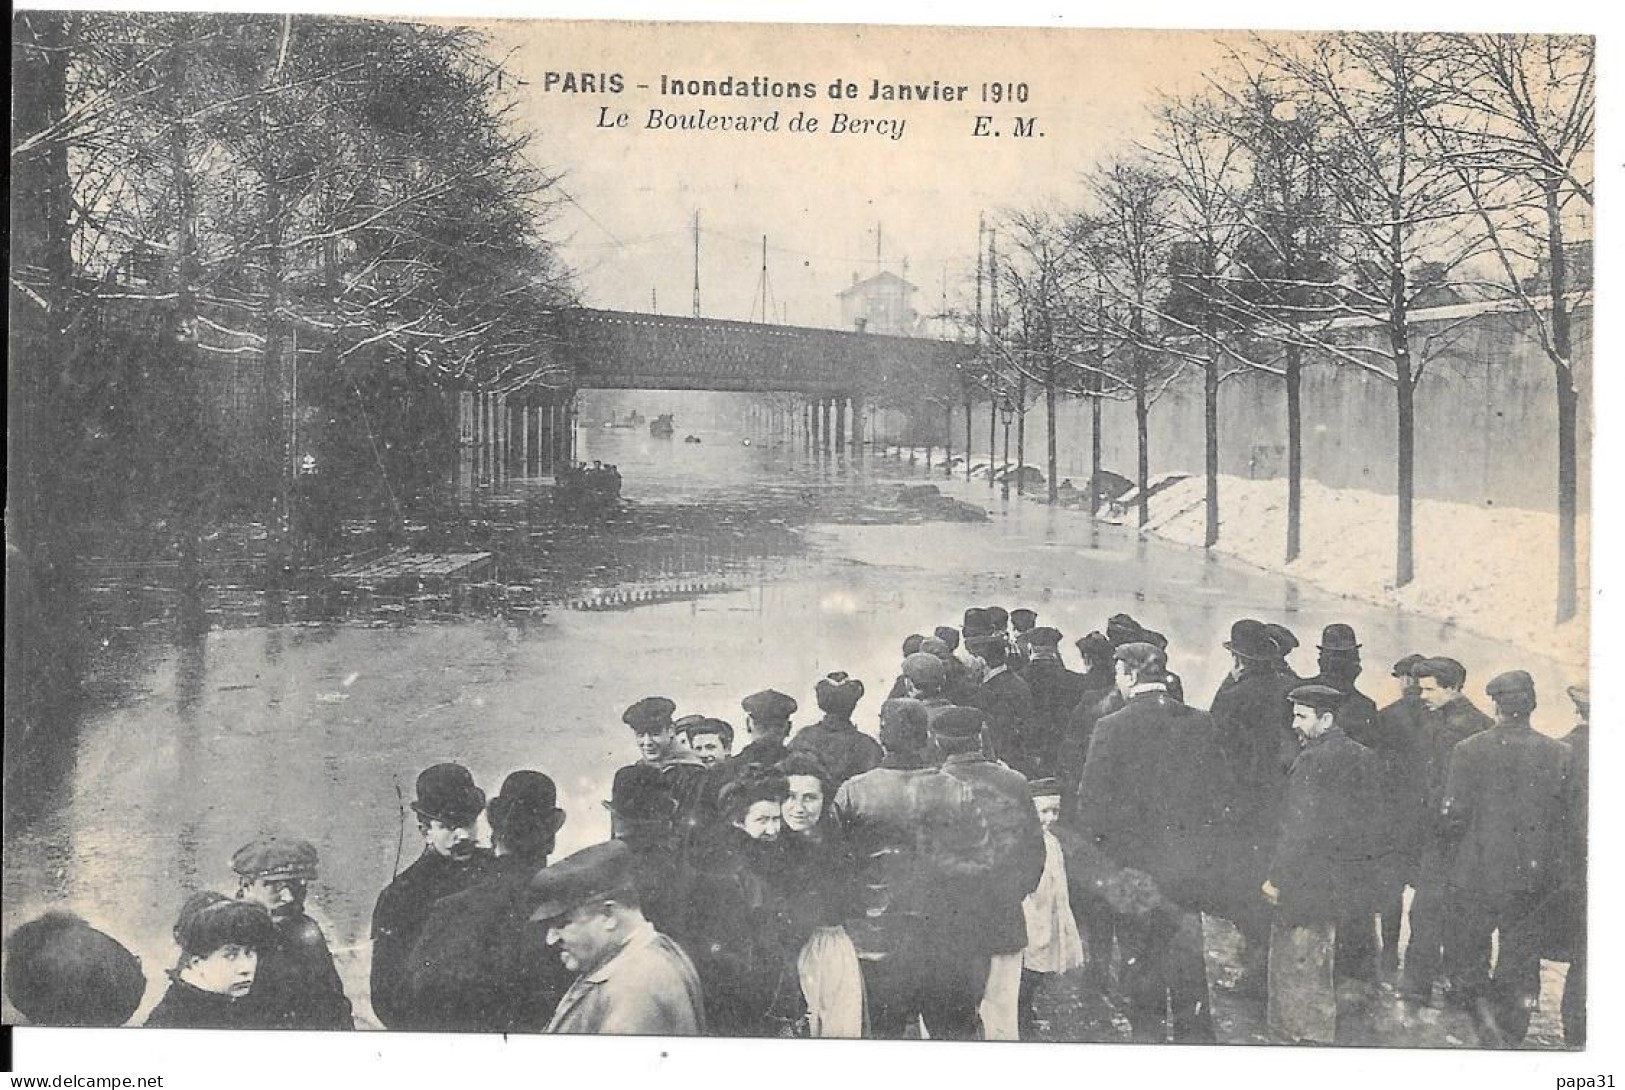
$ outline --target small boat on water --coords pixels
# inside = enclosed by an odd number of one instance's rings
[[[652,438],[671,438],[674,433],[673,414],[661,414],[649,423],[649,431]]]
[[[683,440],[685,444],[699,444],[703,441],[697,435],[689,434]]]

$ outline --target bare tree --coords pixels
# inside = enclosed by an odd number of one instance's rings
[[[1422,116],[1437,153],[1455,170],[1493,253],[1498,276],[1487,285],[1527,317],[1554,371],[1557,414],[1557,494],[1559,558],[1555,615],[1561,624],[1577,613],[1578,401],[1572,328],[1575,312],[1591,303],[1589,268],[1574,269],[1570,263],[1578,253],[1572,232],[1585,232],[1594,197],[1595,40],[1578,36],[1450,35],[1444,44],[1454,62],[1438,74],[1448,107]],[[1588,233],[1579,245],[1589,248]]]

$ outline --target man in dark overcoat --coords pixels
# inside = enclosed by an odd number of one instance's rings
[[[547,945],[543,930],[529,922],[531,903],[528,888],[537,871],[546,866],[566,814],[557,805],[557,789],[551,778],[537,771],[523,770],[510,774],[487,807],[495,856],[488,877],[463,891],[445,897],[435,904],[410,957],[411,1028],[431,1031],[524,1033],[544,1030],[558,1000],[574,979]]]
[[[1516,669],[1493,678],[1485,689],[1496,707],[1495,725],[1458,743],[1451,756],[1441,816],[1446,836],[1455,846],[1449,876],[1451,910],[1445,936],[1445,966],[1452,1001],[1474,1012],[1484,1043],[1494,1048],[1521,1044],[1540,991],[1539,965],[1545,922],[1562,882],[1569,824],[1571,751],[1566,744],[1536,732],[1529,721],[1537,702],[1531,675]],[[1491,969],[1492,935],[1496,953]]]
[[[979,1030],[978,1006],[986,988],[990,959],[975,939],[973,918],[957,910],[956,891],[987,881],[996,866],[990,833],[969,786],[932,765],[927,710],[918,700],[887,700],[880,712],[880,739],[886,753],[880,766],[846,781],[835,794],[834,811],[854,857],[865,902],[859,915],[844,924],[858,953],[865,983],[872,1034],[881,1039],[902,1038],[919,1017],[933,1039],[975,1040]]]
[[[273,941],[261,951],[253,988],[245,1001],[266,1027],[290,1029],[354,1029],[353,1014],[323,931],[304,911],[308,884],[317,878],[318,852],[308,841],[264,835],[237,850],[230,863],[238,879],[238,898],[259,904],[267,910],[274,924]]]
[[[731,761],[736,770],[754,764],[765,768],[775,765],[789,754],[786,742],[791,730],[790,717],[797,711],[798,703],[794,698],[769,688],[752,694],[742,699],[741,706],[747,716],[746,729],[751,741],[740,750]]]
[[[1115,934],[1123,959],[1123,989],[1128,999],[1128,1016],[1136,1041],[1164,1041],[1170,1028],[1176,1042],[1211,1042],[1214,1038],[1200,942],[1180,941],[1180,935],[1200,934],[1200,921],[1192,909],[1201,903],[1228,784],[1215,781],[1214,769],[1223,769],[1223,759],[1210,717],[1173,699],[1165,690],[1163,651],[1151,644],[1133,642],[1116,648],[1116,677],[1126,706],[1099,720],[1093,735],[1079,793],[1081,827],[1103,855],[1121,870],[1120,885],[1147,891],[1139,906],[1116,905]]]
[[[464,890],[490,875],[491,853],[475,842],[475,826],[487,798],[464,766],[446,762],[430,767],[418,776],[413,807],[425,845],[422,855],[387,886],[376,902],[371,924],[372,952],[370,995],[373,1011],[386,1028],[413,1028],[409,956],[437,901]]]
[[[1020,675],[1032,692],[1034,713],[1033,744],[1033,760],[1035,771],[1041,778],[1055,775],[1061,740],[1073,711],[1084,692],[1085,676],[1066,668],[1059,649],[1061,633],[1051,626],[1036,626],[1028,632],[1026,638],[1030,659]]]
[[[968,786],[988,828],[997,865],[985,880],[968,885],[960,902],[961,922],[990,957],[989,978],[979,1008],[985,1040],[1017,1040],[1022,951],[1028,943],[1022,901],[1037,888],[1045,863],[1043,836],[1025,777],[987,755],[984,712],[976,708],[954,707],[930,721],[930,734],[943,758],[942,771]]]
[[[1369,745],[1382,763],[1382,800],[1377,822],[1378,848],[1383,864],[1380,873],[1382,899],[1378,902],[1381,943],[1381,970],[1390,977],[1398,972],[1405,886],[1415,886],[1428,824],[1423,720],[1427,710],[1419,696],[1420,686],[1411,672],[1426,656],[1412,653],[1395,662],[1390,673],[1401,685],[1401,697],[1380,709]]]
[[[1561,1012],[1565,1043],[1572,1048],[1584,1047],[1586,1039],[1586,976],[1588,937],[1587,892],[1588,888],[1589,770],[1589,685],[1581,684],[1567,689],[1576,711],[1577,725],[1561,740],[1571,748],[1570,805],[1564,887],[1560,896],[1553,954],[1558,961],[1566,956],[1569,962],[1561,1004]]]
[[[1340,953],[1336,932],[1347,924],[1369,927],[1375,898],[1374,855],[1371,815],[1378,798],[1380,770],[1375,756],[1343,730],[1336,720],[1347,706],[1346,695],[1336,687],[1308,683],[1290,691],[1294,726],[1305,742],[1290,771],[1277,836],[1263,893],[1274,909],[1269,958],[1267,1019],[1273,1034],[1288,1042],[1334,1043],[1339,1001],[1333,966]]]
[[[1279,810],[1285,791],[1287,775],[1300,747],[1291,726],[1291,703],[1286,697],[1296,682],[1281,667],[1279,649],[1261,622],[1249,618],[1236,621],[1224,646],[1233,656],[1229,683],[1220,687],[1212,702],[1211,713],[1223,745],[1237,792],[1234,800],[1236,884],[1220,913],[1233,920],[1244,939],[1242,974],[1234,986],[1239,993],[1262,998],[1266,992],[1265,974],[1271,923],[1269,908],[1256,893],[1267,872],[1268,859],[1279,825]]]
[[[1464,693],[1466,669],[1459,661],[1446,657],[1429,657],[1413,668],[1420,700],[1428,710],[1423,718],[1422,761],[1428,822],[1410,915],[1410,932],[1400,990],[1402,996],[1413,1002],[1429,1003],[1440,969],[1446,921],[1453,910],[1448,900],[1453,847],[1439,822],[1452,755],[1458,743],[1493,726],[1493,720],[1478,709]]]
[[[1036,720],[1032,692],[1027,683],[1009,667],[1008,656],[1009,644],[1001,634],[976,639],[969,643],[970,650],[987,664],[987,672],[971,698],[971,704],[985,712],[994,757],[1026,775],[1032,771]]]

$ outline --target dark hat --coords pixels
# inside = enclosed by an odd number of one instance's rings
[[[950,626],[939,626],[934,629],[934,636],[944,642],[951,651],[959,646],[961,638],[960,631]]]
[[[1091,632],[1075,641],[1075,645],[1081,655],[1099,660],[1106,660],[1110,658],[1113,650],[1113,644],[1106,636],[1098,632]]]
[[[1567,687],[1567,692],[1577,709],[1589,713],[1590,699],[1588,682]]]
[[[904,656],[916,653],[925,637],[918,633],[914,633],[905,638],[902,645],[902,652]]]
[[[1142,627],[1138,636],[1138,642],[1148,643],[1166,652],[1168,640],[1162,633]]]
[[[1300,642],[1292,632],[1286,626],[1275,623],[1265,623],[1264,628],[1270,637],[1276,644],[1281,654],[1285,655],[1300,646]]]
[[[1398,678],[1411,678],[1414,668],[1426,660],[1426,656],[1419,654],[1413,653],[1405,656],[1395,662],[1391,669],[1391,676]]]
[[[815,684],[815,699],[819,709],[832,714],[849,716],[865,692],[863,682],[843,672],[838,671],[830,673]]]
[[[1226,649],[1244,658],[1258,660],[1268,660],[1280,657],[1280,649],[1261,622],[1251,619],[1241,619],[1232,624],[1230,639],[1223,644]]]
[[[952,706],[941,709],[929,722],[930,732],[943,738],[964,740],[979,736],[986,720],[985,713],[979,708],[960,706]]]
[[[116,940],[69,913],[51,912],[19,926],[6,940],[6,995],[14,1007],[32,1022],[40,1025],[81,1027],[122,1025],[134,1014],[143,999],[146,983],[139,959]]]
[[[1353,628],[1346,624],[1337,623],[1326,626],[1323,630],[1321,642],[1318,648],[1321,651],[1335,651],[1340,652],[1357,651],[1362,647],[1357,641]]]
[[[582,850],[554,864],[539,869],[529,883],[527,891],[531,906],[529,919],[534,922],[553,920],[586,903],[636,889],[634,855],[623,841],[612,840]]]
[[[663,731],[672,725],[672,718],[676,707],[674,701],[662,696],[652,696],[641,699],[623,711],[622,721],[638,733],[657,733]]]
[[[921,701],[907,698],[893,698],[882,703],[879,719],[879,739],[888,750],[905,753],[917,753],[925,747],[928,741],[929,711]]]
[[[995,631],[1004,631],[1008,627],[1010,619],[1010,613],[1001,607],[995,606],[991,607],[985,607],[983,611],[988,625]]]
[[[992,631],[994,627],[986,609],[978,608],[972,608],[965,611],[963,617],[962,632],[966,640],[978,636],[985,635]]]
[[[316,848],[307,841],[296,839],[284,839],[274,836],[261,836],[236,851],[231,858],[230,867],[241,878],[252,879],[313,881],[317,878],[318,856]]]
[[[1025,632],[1031,630],[1036,624],[1038,613],[1030,609],[1021,608],[1011,611],[1009,618],[1011,626],[1018,632]]]
[[[671,793],[659,770],[650,764],[641,763],[620,767],[613,776],[611,798],[603,805],[618,817],[630,821],[648,821],[670,819],[678,808],[678,801]]]
[[[1330,686],[1314,684],[1296,686],[1288,694],[1289,701],[1294,704],[1307,706],[1319,713],[1334,711],[1343,703],[1345,696],[1341,691]]]
[[[1058,629],[1048,626],[1038,626],[1029,630],[1026,634],[1026,642],[1033,647],[1057,648],[1062,638],[1062,634]]]
[[[929,654],[941,658],[946,658],[952,654],[952,650],[946,642],[935,637],[929,637],[922,641],[919,647],[919,653]]]
[[[176,943],[185,954],[205,957],[228,945],[238,945],[258,950],[268,946],[274,941],[274,925],[268,911],[259,904],[245,900],[234,900],[212,890],[192,894],[183,905],[173,930]]]
[[[1030,797],[1035,798],[1059,796],[1062,792],[1059,779],[1054,778],[1043,778],[1030,781],[1028,785]]]
[[[685,732],[704,721],[706,717],[699,714],[688,714],[674,720],[672,726],[679,732]]]
[[[512,773],[504,780],[499,794],[488,802],[488,818],[493,828],[504,828],[513,818],[521,821],[543,819],[557,810],[557,792],[555,782],[544,773],[531,770],[520,770]]]
[[[1119,614],[1109,617],[1104,635],[1114,647],[1125,643],[1138,641],[1143,630],[1141,625],[1130,616],[1126,614]]]
[[[798,708],[798,703],[794,698],[772,689],[767,689],[747,696],[741,703],[744,710],[753,719],[770,722],[788,719]]]
[[[416,797],[410,806],[421,818],[438,820],[450,827],[469,827],[485,807],[486,794],[474,784],[471,774],[465,767],[454,763],[440,763],[421,772],[416,783]]]
[[[902,665],[903,677],[918,687],[932,689],[939,688],[946,683],[946,667],[943,661],[936,656],[921,652],[913,654],[904,659]]]
[[[1521,670],[1512,670],[1495,676],[1487,683],[1485,691],[1492,699],[1515,694],[1533,694],[1535,690],[1533,679],[1528,672]]]
[[[735,730],[732,724],[722,719],[713,717],[694,716],[695,721],[686,728],[686,733],[691,743],[695,736],[707,734],[717,735],[722,741],[724,747],[731,747],[735,737]]]

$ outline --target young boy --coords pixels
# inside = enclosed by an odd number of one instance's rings
[[[1051,830],[1060,817],[1061,797],[1059,782],[1053,778],[1031,781],[1029,789],[1043,832],[1045,848],[1045,866],[1037,888],[1023,901],[1028,943],[1023,953],[1019,1003],[1019,1034],[1021,1039],[1030,1039],[1037,1026],[1033,997],[1046,975],[1063,973],[1084,964],[1083,946],[1069,902],[1065,864],[1061,846]]]
[[[254,984],[259,951],[274,943],[274,929],[269,913],[259,904],[235,900],[213,892],[200,892],[187,899],[173,931],[181,953],[176,969],[171,971],[171,986],[145,1022],[148,1027],[235,1029],[254,1028],[260,1023],[255,1009],[243,1001]]]

